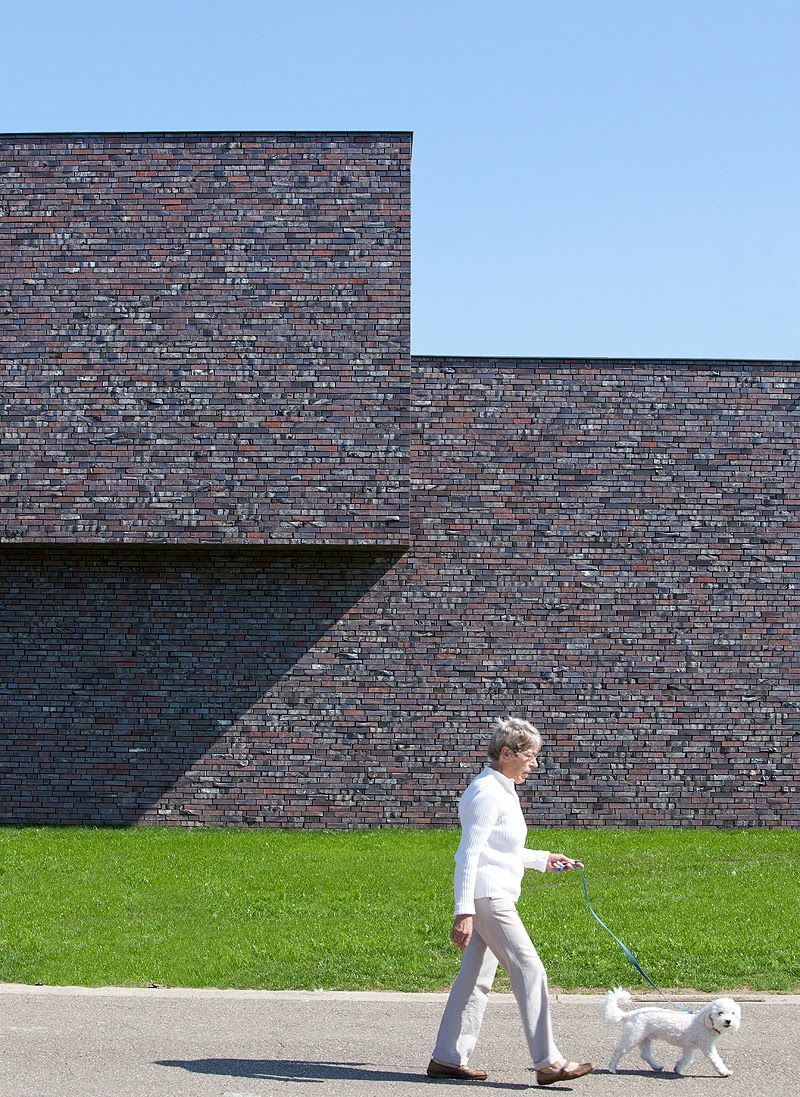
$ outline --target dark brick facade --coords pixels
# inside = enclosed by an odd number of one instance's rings
[[[13,447],[15,467],[1,482],[3,540],[85,542],[405,543],[408,534],[407,443],[410,263],[409,184],[411,142],[409,134],[89,134],[0,138],[0,308],[7,446]]]
[[[797,367],[774,364],[553,362],[414,359],[413,544],[409,551],[153,546],[7,546],[3,551],[7,728],[0,777],[6,819],[34,821],[161,822],[304,826],[452,823],[456,792],[478,763],[488,719],[507,710],[531,715],[546,734],[545,765],[526,793],[529,818],[542,825],[797,825],[800,733],[796,687],[797,563]]]
[[[420,696],[431,700],[420,723],[435,740],[478,742],[484,718],[507,710],[531,714],[547,736],[544,768],[528,793],[531,817],[548,824],[798,825],[797,777],[800,770],[800,699],[797,692],[799,363],[761,363],[415,359],[415,409],[418,427],[412,456],[414,536],[409,584],[418,609],[410,626]]]
[[[392,616],[379,591],[396,557],[364,549],[299,549],[169,546],[56,546],[0,546],[3,615],[0,656],[11,672],[3,687],[4,732],[0,754],[0,800],[5,821],[240,823],[290,826],[382,822],[385,810],[373,803],[379,781],[372,757],[384,755],[388,740],[381,732],[390,685],[402,665],[397,643],[384,643],[382,618]]]
[[[52,388],[41,380],[66,346],[90,347],[70,326],[40,335],[13,310],[2,341],[7,390],[10,511],[1,558],[0,819],[17,822],[167,823],[284,826],[454,825],[455,797],[479,764],[490,718],[507,711],[530,716],[546,735],[542,770],[524,791],[528,818],[537,825],[799,825],[800,726],[797,688],[799,363],[407,358],[407,252],[377,260],[370,279],[401,270],[396,289],[365,290],[383,319],[358,312],[364,346],[393,345],[381,358],[367,350],[356,384],[349,351],[338,358],[333,342],[356,337],[328,324],[329,392],[346,402],[360,441],[311,460],[307,413],[316,438],[336,421],[331,404],[312,414],[297,402],[263,428],[253,465],[273,478],[250,476],[248,442],[234,411],[234,335],[264,318],[242,298],[229,330],[221,309],[206,348],[228,347],[199,382],[154,371],[146,386],[160,423],[151,438],[144,406],[128,414],[93,380],[83,418],[78,373]],[[375,165],[384,154],[396,169],[381,200],[407,229],[406,136],[276,135],[256,138],[257,155],[283,164],[288,149],[368,158],[376,191],[386,179]],[[132,335],[126,303],[105,332],[114,347],[138,346],[104,367],[122,396],[144,392],[136,363],[151,345],[146,333]],[[303,322],[263,326],[263,361],[275,365],[294,337],[298,391],[316,392],[322,374],[302,365]],[[147,137],[153,148],[186,146],[211,180],[231,147],[238,163],[247,137]],[[99,471],[105,497],[86,486],[107,417],[120,417],[127,441]],[[200,251],[185,241],[196,309],[211,309],[215,285]],[[83,291],[64,268],[27,300],[34,321],[37,297],[78,301]],[[195,437],[198,401],[218,447],[182,464],[181,438]],[[260,368],[247,391],[254,404],[273,400],[278,376]],[[155,358],[174,344],[152,331]],[[127,507],[142,479],[145,502]],[[242,194],[236,217],[251,217]],[[374,249],[394,247],[387,233]]]

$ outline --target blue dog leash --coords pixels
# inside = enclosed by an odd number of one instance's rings
[[[580,862],[575,862],[573,867],[581,877],[586,904],[591,914],[598,923],[620,946],[634,967],[640,974],[668,1004],[681,1011],[693,1014],[693,1010],[672,1001],[666,996],[647,974],[629,949],[609,928],[600,918],[592,908],[589,898],[587,883]],[[567,871],[571,866],[563,865],[554,871]]]

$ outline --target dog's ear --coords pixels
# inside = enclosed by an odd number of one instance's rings
[[[714,1029],[712,1018],[716,1003],[710,1003],[702,1010],[702,1021],[705,1026],[710,1029]]]

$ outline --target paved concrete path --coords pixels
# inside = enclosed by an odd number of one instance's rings
[[[372,1097],[429,1097],[445,1088],[451,1093],[479,1090],[487,1095],[522,1092],[533,1085],[515,1004],[509,995],[493,994],[474,1062],[492,1072],[489,1083],[446,1083],[426,1079],[424,1072],[445,998],[434,994],[372,994],[151,989],[141,990],[26,987],[0,984],[0,1096],[5,1097]],[[696,1057],[688,1077],[654,1073],[634,1055],[624,1060],[618,1076],[604,1070],[618,1030],[602,1023],[600,995],[553,995],[555,1036],[565,1054],[577,1059],[594,1058],[602,1068],[592,1076],[567,1085],[549,1087],[549,1092],[584,1094],[588,1097],[715,1097],[796,1097],[800,1090],[800,997],[741,996],[743,1019],[740,1033],[719,1043],[723,1057],[735,1074],[720,1079],[703,1056]]]

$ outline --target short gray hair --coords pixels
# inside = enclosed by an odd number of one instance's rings
[[[504,746],[516,753],[531,749],[538,751],[541,746],[541,736],[536,727],[526,720],[516,717],[503,717],[497,719],[494,724],[494,731],[487,752],[489,759],[493,761],[499,760],[501,752]]]

